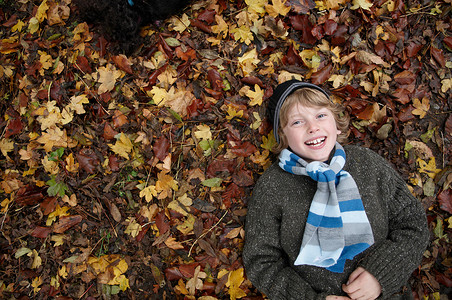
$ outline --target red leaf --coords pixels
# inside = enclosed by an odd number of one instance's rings
[[[395,75],[394,78],[395,81],[400,84],[410,84],[414,82],[416,78],[414,74],[411,71],[405,70]]]
[[[452,49],[452,36],[447,36],[449,37],[445,37],[443,40],[443,42],[448,48]]]
[[[133,74],[133,71],[127,57],[126,57],[122,55],[116,55],[118,56],[113,56],[112,59],[117,66],[122,70],[129,74]]]
[[[161,34],[159,34],[159,38],[160,42],[159,44],[159,48],[161,48],[162,52],[163,52],[167,55],[169,59],[172,59],[173,57],[173,51],[169,45],[167,44],[165,40]]]
[[[180,271],[179,268],[175,267],[169,267],[171,268],[166,268],[164,272],[165,272],[166,279],[169,281],[178,280],[181,278],[185,277],[184,276]]]
[[[113,129],[110,124],[106,123],[104,127],[103,134],[104,139],[106,140],[110,140],[114,139],[114,137],[119,133]]]
[[[406,48],[406,52],[407,56],[411,58],[411,57],[415,57],[420,50],[422,49],[423,45],[421,44],[416,43],[412,41],[411,41]]]
[[[114,155],[110,155],[109,158],[109,166],[111,170],[111,171],[115,172],[119,171],[120,167],[119,169],[119,165],[118,158]]]
[[[397,115],[397,118],[402,122],[406,122],[415,118],[412,112],[415,108],[411,105],[410,105],[403,107]]]
[[[54,211],[56,207],[57,202],[57,198],[55,197],[46,197],[42,203],[40,205],[44,215],[47,215]]]
[[[196,58],[196,52],[194,49],[187,47],[186,51],[184,52],[181,47],[177,47],[175,50],[176,54],[176,56],[180,58],[185,61],[195,60]]]
[[[308,14],[316,5],[314,1],[312,0],[289,0],[286,2],[290,3],[290,5],[296,13],[301,14]]]
[[[406,104],[411,102],[410,96],[410,92],[407,90],[403,88],[398,88],[393,94],[393,96],[397,98],[396,101],[400,102],[402,104]]]
[[[206,33],[211,33],[211,27],[197,19],[193,19],[189,21],[193,27],[196,27],[201,30],[205,32]]]
[[[449,116],[446,122],[445,127],[446,136],[450,137],[451,135],[452,137],[452,115],[449,115]]]
[[[192,118],[200,115],[200,114],[203,110],[204,106],[203,101],[200,99],[197,98],[192,101],[192,102],[187,108],[188,118]]]
[[[78,56],[76,62],[76,67],[78,67],[82,72],[87,73],[92,73],[92,69],[87,58],[84,56]]]
[[[238,146],[232,149],[231,152],[239,156],[246,157],[247,157],[254,153],[257,149],[254,145],[247,141],[245,141],[245,142]]]
[[[156,141],[155,141],[153,149],[154,154],[158,159],[162,161],[168,156],[168,152],[170,144],[169,140],[164,136],[162,136]]]
[[[72,227],[78,224],[82,221],[83,217],[80,215],[76,215],[72,216],[68,216],[60,217],[58,222],[54,225],[53,230],[53,232],[58,233],[63,233]]]
[[[155,223],[159,231],[159,234],[162,235],[167,232],[170,228],[170,226],[167,218],[165,215],[165,211],[162,210],[162,211],[157,214],[155,218]]]
[[[34,237],[41,238],[46,238],[51,231],[52,231],[51,228],[47,227],[36,226],[31,232],[30,235]]]
[[[218,91],[223,91],[224,86],[223,83],[223,79],[220,74],[216,69],[210,69],[208,72],[207,77],[210,83],[213,90]]]
[[[253,175],[251,171],[249,170],[245,170],[241,169],[239,170],[233,174],[232,179],[233,181],[236,185],[244,187],[253,185],[254,183]]]
[[[311,78],[311,82],[314,84],[318,85],[322,84],[331,77],[330,76],[333,67],[332,64],[330,64],[320,70],[312,74]]]
[[[96,155],[95,152],[88,148],[83,148],[85,149],[81,149],[76,155],[76,158],[78,162],[80,167],[87,172],[87,173],[92,174],[94,173],[96,168],[99,164],[99,160]]]
[[[452,189],[450,188],[448,189],[443,191],[437,196],[438,200],[441,209],[448,212],[452,214]]]
[[[149,86],[151,87],[155,85],[157,81],[158,76],[163,73],[166,69],[168,65],[166,64],[164,65],[152,73],[151,74],[149,77]]]
[[[5,130],[5,138],[7,138],[13,135],[21,133],[23,128],[23,124],[19,117],[15,119],[12,119],[9,121],[7,126]]]
[[[228,175],[233,173],[233,170],[236,164],[233,160],[227,160],[221,157],[218,157],[218,159],[216,159],[209,164],[206,173],[208,177],[212,178],[217,177],[219,173],[227,173]]]
[[[441,67],[442,68],[444,68],[446,64],[446,61],[443,52],[443,50],[432,46],[431,48],[430,46],[430,51],[433,57],[438,63]]]
[[[201,21],[205,21],[209,25],[215,22],[215,18],[216,12],[215,10],[204,10],[198,15],[197,19]]]
[[[14,201],[20,205],[34,205],[41,202],[44,197],[43,192],[43,188],[40,188],[34,185],[29,185],[22,187],[18,190],[17,195]]]
[[[300,30],[302,32],[302,36],[301,41],[306,44],[310,44],[312,45],[317,41],[314,37],[312,33],[313,26],[309,20],[308,16],[306,15],[292,15],[289,17],[291,22],[292,27],[296,30]]]
[[[349,28],[345,25],[341,25],[341,27],[340,25],[332,36],[331,43],[331,44],[337,46],[344,45],[347,40],[347,36],[346,36],[348,29]]]
[[[248,85],[250,85],[254,87],[256,84],[262,88],[264,88],[264,84],[263,83],[258,77],[252,76],[248,76],[241,79],[242,82]]]
[[[322,25],[316,25],[311,31],[312,35],[318,40],[322,39],[323,38],[325,33],[324,28]]]
[[[338,24],[333,20],[329,19],[325,22],[324,26],[324,30],[325,34],[329,35],[333,35],[337,29],[338,28]]]
[[[287,65],[299,65],[302,63],[302,59],[301,58],[296,51],[293,45],[294,44],[291,44],[285,56],[283,57],[282,62]]]

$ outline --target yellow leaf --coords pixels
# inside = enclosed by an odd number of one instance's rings
[[[236,111],[233,106],[229,105],[228,106],[228,112],[227,110],[228,115],[226,117],[227,120],[229,121],[236,117],[241,118],[243,115],[243,110]]]
[[[152,90],[148,92],[152,98],[155,104],[160,107],[164,105],[166,100],[168,97],[168,93],[165,89],[157,87],[158,86],[153,86]]]
[[[419,115],[419,116],[421,119],[425,117],[426,113],[429,111],[430,107],[429,99],[425,97],[424,97],[421,102],[418,98],[414,98],[413,101],[413,105],[415,108],[412,112],[413,115]]]
[[[47,0],[43,0],[38,8],[35,16],[39,22],[39,23],[43,22],[43,21],[46,17],[46,13],[49,8],[48,3],[47,5]]]
[[[168,205],[167,207],[182,214],[182,215],[187,216],[188,214],[189,209],[187,207],[191,206],[192,204],[192,199],[190,198],[185,194],[184,195],[180,197],[176,200],[171,201]]]
[[[87,111],[84,110],[83,104],[88,104],[89,102],[87,95],[83,94],[82,95],[74,96],[72,96],[70,100],[71,100],[70,104],[67,105],[67,107],[74,111],[78,114],[83,114]]]
[[[46,226],[51,226],[54,221],[55,221],[57,217],[60,217],[69,216],[69,213],[66,212],[71,208],[66,206],[60,207],[57,203],[55,210],[51,213],[49,214],[46,222]]]
[[[450,89],[452,89],[452,78],[448,78],[450,79],[444,79],[441,81],[442,85],[441,90],[444,94],[445,93]]]
[[[261,125],[262,121],[260,116],[258,112],[253,112],[253,116],[255,120],[250,126],[250,128],[255,129],[255,130],[259,128]]]
[[[198,130],[194,132],[195,137],[199,139],[210,140],[212,139],[212,134],[208,125],[200,124],[202,125],[197,125],[197,128]]]
[[[245,2],[248,6],[248,10],[251,12],[258,14],[264,14],[265,12],[265,5],[269,4],[267,0],[245,0]]]
[[[138,224],[134,218],[129,217],[127,220],[129,223],[127,226],[126,230],[124,231],[126,234],[130,234],[131,236],[135,238],[138,235],[142,228],[142,227],[139,223]]]
[[[176,239],[172,237],[169,237],[165,242],[166,246],[172,249],[176,250],[180,249],[184,249],[184,247],[180,242],[176,241]]]
[[[65,161],[66,161],[66,169],[70,172],[76,173],[78,171],[79,167],[79,163],[76,163],[75,161],[72,153],[70,153],[67,157]]]
[[[254,38],[252,33],[249,27],[244,25],[242,25],[242,26],[231,29],[231,33],[234,35],[234,39],[237,41],[243,42],[247,45],[249,45]]]
[[[181,33],[187,29],[190,25],[190,21],[188,16],[185,14],[183,14],[182,17],[173,17],[170,19],[171,23],[170,29]]]
[[[98,73],[99,77],[97,81],[101,84],[98,89],[98,93],[101,94],[113,90],[115,86],[116,80],[117,79],[121,77],[122,73],[122,72],[116,69],[112,64],[109,64],[105,67],[100,67],[98,71]]]
[[[58,271],[58,275],[63,278],[66,279],[68,275],[66,267],[66,265],[63,265]]]
[[[244,271],[242,267],[238,269],[230,272],[228,276],[228,280],[226,284],[226,286],[230,288],[229,289],[230,299],[233,300],[247,296],[246,295],[246,294],[241,288],[240,290],[240,286],[244,280]]]
[[[441,170],[442,169],[437,169],[436,166],[435,157],[431,157],[428,163],[418,157],[417,162],[419,166],[419,172],[424,173],[425,173],[430,177],[433,179]]]
[[[148,203],[152,201],[153,197],[157,197],[158,193],[155,188],[156,187],[152,185],[145,188],[141,191],[140,192],[139,196],[141,197],[145,197],[146,202],[148,202]]]
[[[227,37],[228,31],[228,26],[227,22],[225,22],[221,15],[216,14],[215,17],[215,18],[217,25],[215,25],[211,26],[212,32],[216,34],[221,35],[221,34],[223,35],[218,37],[224,39]]]
[[[288,12],[289,12],[291,8],[290,6],[286,6],[285,3],[288,1],[286,0],[282,0],[284,1],[278,0],[272,0],[273,5],[266,5],[265,8],[269,15],[270,16],[274,18],[278,17],[278,15],[286,16]]]
[[[235,286],[233,286],[229,288],[228,292],[231,300],[234,300],[238,298],[242,298],[248,295],[241,289],[242,288]]]
[[[155,186],[156,186],[156,190],[160,193],[159,199],[163,199],[167,197],[171,193],[171,189],[175,191],[179,190],[178,189],[178,186],[177,181],[174,180],[172,176],[165,174],[162,170],[157,176],[158,179]]]
[[[119,138],[120,139],[116,141],[115,145],[108,144],[112,151],[124,158],[129,160],[129,154],[132,150],[133,149],[133,145],[130,139],[123,133],[121,133]]]
[[[34,269],[35,269],[41,266],[42,262],[42,260],[39,255],[37,251],[34,249],[27,255],[34,258],[33,259],[33,260],[31,268]]]
[[[8,154],[6,153],[11,152],[14,148],[14,142],[9,139],[1,139],[0,142],[0,150],[3,155],[3,156],[8,157]]]
[[[264,149],[271,151],[276,144],[276,142],[275,138],[273,134],[273,129],[268,135],[268,137],[264,136],[262,136],[262,142],[263,142],[260,146]]]
[[[31,285],[33,288],[34,295],[35,294],[39,292],[42,289],[38,287],[43,283],[42,277],[41,279],[41,276],[40,276],[38,277],[37,277],[32,280],[32,284]]]
[[[176,227],[183,235],[187,235],[191,233],[193,230],[195,220],[196,220],[194,216],[190,214],[184,222],[184,223],[177,225],[177,227]]]
[[[32,34],[36,33],[39,29],[39,22],[37,18],[36,17],[32,17],[29,21],[28,30],[30,33],[31,34]]]
[[[13,26],[11,30],[13,32],[17,32],[15,31],[21,32],[24,26],[25,26],[25,22],[24,24],[21,20],[17,20],[19,21]]]
[[[355,9],[361,8],[367,10],[371,10],[368,8],[372,7],[373,3],[368,1],[369,0],[353,0],[353,6],[349,8],[353,9],[351,10],[357,10]]]
[[[62,234],[58,234],[56,235],[52,235],[51,237],[51,241],[55,242],[54,247],[60,246],[64,244],[64,240],[66,237],[66,235]]]
[[[258,86],[260,85],[255,84],[254,89],[255,87],[255,91],[250,90],[246,92],[246,96],[248,96],[251,100],[251,102],[249,104],[252,106],[257,105],[261,106],[263,101],[264,91]]]
[[[38,54],[40,55],[40,59],[39,60],[41,64],[43,69],[47,69],[51,68],[53,64],[53,60],[51,56],[45,52],[43,51],[38,50]],[[42,75],[44,75],[44,72],[41,68],[40,73]]]

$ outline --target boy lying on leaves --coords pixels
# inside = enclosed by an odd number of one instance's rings
[[[243,258],[247,276],[256,287],[272,299],[410,299],[412,295],[406,281],[419,264],[428,242],[428,231],[425,212],[419,201],[413,197],[403,180],[385,160],[369,149],[348,145],[342,146],[348,126],[348,121],[341,106],[333,103],[326,92],[315,85],[294,80],[290,80],[279,85],[270,99],[268,109],[279,151],[279,161],[273,164],[259,179],[248,207],[245,244]]]
[[[118,42],[120,46],[126,53],[134,50],[139,42],[139,28],[158,20],[163,20],[171,16],[180,12],[191,1],[187,0],[92,0],[72,0],[76,6],[80,17],[90,23],[99,25],[102,31],[110,40]]]

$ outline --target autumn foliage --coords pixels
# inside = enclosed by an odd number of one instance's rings
[[[344,104],[352,115],[349,142],[369,147],[388,159],[402,175],[412,192],[425,206],[431,231],[431,242],[421,265],[411,278],[413,293],[418,299],[446,299],[452,290],[451,231],[452,226],[451,165],[452,118],[451,114],[452,66],[451,1],[286,0],[195,1],[180,14],[157,26],[153,24],[142,29],[143,44],[128,56],[112,51],[114,45],[92,26],[78,20],[76,10],[69,0],[0,0],[0,127],[0,298],[15,299],[260,299],[264,298],[247,279],[241,260],[247,203],[256,180],[274,158],[270,151],[275,142],[265,115],[266,102],[276,84],[293,77],[318,84],[331,91],[333,100]]]

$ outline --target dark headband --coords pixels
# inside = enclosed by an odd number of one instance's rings
[[[280,110],[287,97],[296,90],[303,88],[309,88],[317,90],[321,92],[330,100],[329,96],[326,91],[316,85],[311,83],[303,82],[293,79],[280,84],[277,86],[269,100],[267,108],[267,113],[270,120],[273,124],[273,131],[277,144],[280,141],[278,132],[279,122],[279,116]]]

